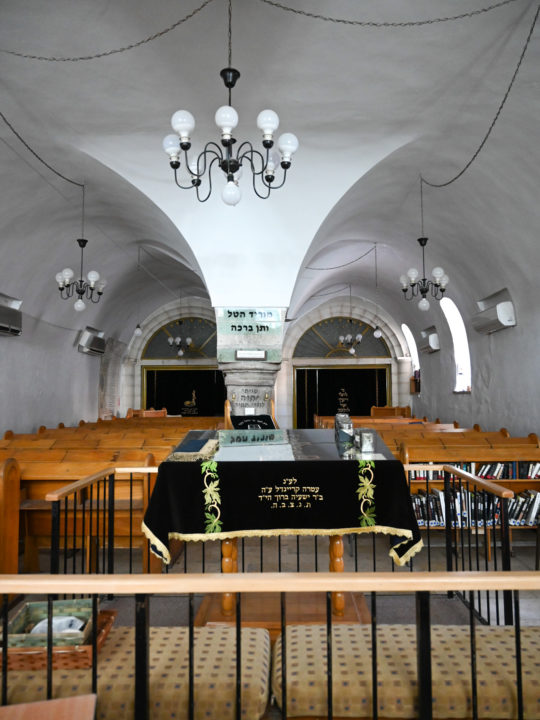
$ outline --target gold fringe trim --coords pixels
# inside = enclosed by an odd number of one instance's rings
[[[399,557],[395,551],[395,548],[412,539],[412,531],[407,529],[401,529],[388,526],[370,526],[366,527],[335,528],[331,529],[272,529],[268,530],[256,529],[210,533],[188,533],[169,532],[168,538],[191,542],[203,542],[219,540],[227,540],[246,537],[271,537],[284,535],[299,536],[325,536],[373,533],[404,537],[403,541],[389,550],[389,554],[397,565],[402,566],[414,555],[422,549],[423,541],[421,540],[409,549],[404,557]],[[142,522],[142,530],[145,535],[161,554],[154,553],[163,560],[166,564],[170,564],[170,555],[168,549]]]
[[[169,565],[171,560],[169,551],[167,547],[153,534],[143,521],[141,524],[141,529],[144,534],[151,544],[151,551],[158,557],[167,565]],[[156,547],[161,555],[154,551],[152,544]]]

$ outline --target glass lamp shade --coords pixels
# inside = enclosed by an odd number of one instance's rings
[[[227,205],[234,206],[240,201],[241,197],[241,191],[234,181],[230,181],[226,183],[222,192],[222,199]]]
[[[107,282],[105,279],[101,278],[97,286],[97,290],[99,294],[103,293],[105,286],[106,288]]]
[[[189,111],[183,110],[179,110],[174,113],[171,119],[171,126],[183,141],[189,138],[195,127],[195,120],[193,116]]]
[[[436,282],[440,282],[440,280],[444,275],[444,269],[439,266],[435,266],[432,271],[432,275]]]
[[[267,174],[274,174],[275,168],[278,167],[281,161],[281,157],[278,151],[273,148],[269,151],[268,160],[266,168]]]
[[[380,339],[382,336],[382,332],[378,326],[375,329],[373,334],[375,338]]]
[[[418,270],[415,268],[409,268],[408,272],[407,270],[407,275],[411,283],[415,282],[419,274]]]
[[[100,276],[98,272],[94,270],[92,270],[87,273],[87,278],[88,282],[91,284],[92,288],[95,284],[100,278]]]
[[[165,153],[172,159],[177,159],[180,153],[180,148],[178,135],[170,134],[163,139],[162,146]]]
[[[425,311],[429,310],[430,306],[430,305],[429,301],[425,298],[423,298],[419,301],[418,306],[421,311]]]
[[[351,334],[347,334],[345,337],[345,341],[348,343],[352,342],[352,338],[353,339]]]
[[[215,118],[216,125],[221,129],[223,136],[230,136],[232,131],[238,125],[238,115],[235,109],[230,106],[222,106],[216,111]]]
[[[180,348],[177,353],[178,358],[179,357],[182,357],[184,355],[184,351]]]
[[[64,282],[64,277],[62,273],[60,272],[56,274],[55,279],[59,286],[63,286]]]
[[[408,279],[406,275],[402,274],[399,279],[401,284],[403,288],[407,288],[408,284]]]
[[[86,306],[84,302],[79,298],[74,304],[74,307],[77,312],[80,312],[84,310]]]
[[[260,112],[257,118],[257,126],[263,133],[263,139],[272,139],[273,134],[279,126],[279,117],[273,110],[267,109]]]
[[[174,340],[170,335],[167,339],[168,344],[171,346],[173,345],[174,341]]]
[[[342,344],[343,344],[345,337],[342,335],[341,334],[338,338],[339,342]]]
[[[65,284],[69,284],[73,278],[74,277],[74,273],[72,269],[70,268],[65,268],[62,272],[63,279]]]
[[[444,274],[440,279],[440,286],[443,288],[445,288],[449,281],[449,279],[448,275]]]
[[[134,335],[138,337],[142,335],[142,330],[139,323],[137,325],[134,331]]]
[[[357,334],[355,338],[356,342],[360,343],[362,340],[362,336],[361,334]]]
[[[284,133],[279,137],[278,142],[278,146],[282,156],[282,161],[289,161],[292,155],[298,150],[299,144],[297,137],[291,133]]]
[[[190,346],[192,343],[192,338],[187,336],[186,341],[187,346]]]
[[[174,338],[174,341],[177,346],[180,345],[181,341],[181,337],[179,336],[178,336]]]
[[[355,355],[355,351],[354,347],[352,347],[349,349],[349,353],[352,355]]]

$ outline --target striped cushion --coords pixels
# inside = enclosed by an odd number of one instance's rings
[[[287,627],[287,713],[289,717],[327,717],[326,644],[326,626],[306,625]],[[416,629],[414,625],[379,625],[377,630],[378,648],[378,715],[387,718],[413,718],[418,716],[416,672]],[[372,717],[371,626],[335,624],[333,628],[333,711],[335,717]],[[467,718],[472,716],[469,631],[468,626],[434,626],[431,631],[432,643],[433,718]],[[479,716],[483,718],[517,718],[514,629],[510,627],[477,626],[476,630],[478,707]],[[521,631],[525,717],[529,720],[540,720],[540,627],[523,627]],[[281,703],[281,661],[282,645],[279,637],[274,648],[272,690],[277,702]]]
[[[235,720],[236,669],[235,628],[204,627],[195,629],[195,720],[215,719]],[[153,720],[188,719],[188,628],[159,627],[150,630],[150,716]],[[134,705],[134,630],[126,626],[112,629],[98,657],[98,689],[97,720],[116,720],[133,717]],[[263,715],[268,701],[270,664],[270,643],[268,631],[262,629],[243,629],[241,638],[242,646],[242,717],[256,720]],[[30,672],[8,672],[8,700],[10,704],[46,699],[46,672],[41,670]],[[64,697],[91,692],[91,670],[62,670],[53,672],[53,697]]]

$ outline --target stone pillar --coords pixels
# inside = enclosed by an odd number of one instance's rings
[[[231,402],[231,415],[255,415],[272,414],[271,401],[273,397],[275,379],[281,363],[259,362],[244,362],[238,361],[233,363],[220,363],[219,368],[223,371],[227,395],[227,399]]]

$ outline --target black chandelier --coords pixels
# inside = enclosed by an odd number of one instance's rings
[[[432,272],[433,280],[426,279],[425,264],[425,247],[428,241],[427,237],[419,237],[418,242],[422,248],[422,278],[418,280],[419,273],[416,268],[410,268],[407,273],[400,276],[400,281],[402,285],[402,291],[405,300],[411,300],[421,294],[421,299],[418,304],[419,309],[425,311],[429,309],[430,305],[427,299],[428,295],[438,300],[442,298],[446,289],[449,279],[442,267],[438,266],[433,268]]]
[[[226,183],[222,192],[222,200],[229,205],[236,205],[242,197],[238,183],[244,169],[248,168],[252,174],[253,190],[260,199],[267,199],[272,191],[282,187],[285,183],[287,172],[291,165],[291,158],[298,147],[298,139],[291,133],[282,133],[277,142],[279,152],[275,149],[273,136],[279,125],[279,116],[272,110],[267,109],[260,112],[257,118],[257,125],[263,134],[263,152],[254,149],[250,141],[242,141],[234,152],[236,141],[232,134],[238,123],[238,114],[231,104],[231,93],[241,73],[231,66],[231,21],[232,17],[231,0],[228,2],[228,66],[219,72],[228,91],[228,104],[219,108],[215,115],[215,121],[221,132],[221,145],[212,141],[207,142],[202,152],[190,159],[188,152],[191,147],[191,134],[195,126],[195,120],[192,114],[185,110],[179,110],[171,117],[171,124],[176,133],[168,135],[163,139],[163,148],[169,157],[176,185],[182,189],[195,189],[199,202],[205,202],[210,197],[212,190],[212,171],[217,164],[226,177]],[[280,166],[282,170],[281,180],[276,183],[276,174]],[[179,178],[183,158],[184,179]]]
[[[86,299],[94,303],[98,303],[102,295],[107,282],[94,270],[89,271],[85,279],[83,272],[84,250],[88,241],[83,237],[77,239],[77,243],[81,251],[80,268],[79,280],[74,280],[75,274],[71,268],[65,268],[55,276],[62,299],[69,299],[77,294],[77,299],[74,305],[75,310],[80,312],[84,310],[86,306],[82,298]],[[84,236],[85,189],[84,184],[82,187],[82,202],[81,235]]]
[[[427,295],[439,300],[443,297],[449,278],[442,267],[438,266],[434,267],[432,271],[433,280],[426,279],[425,262],[425,247],[429,239],[424,236],[423,188],[423,179],[420,175],[420,195],[421,229],[422,236],[417,240],[422,249],[422,278],[418,280],[419,274],[418,270],[412,266],[405,274],[400,275],[400,280],[402,287],[403,296],[405,300],[411,300],[421,295],[421,298],[418,304],[419,309],[423,311],[429,310],[430,306]]]
[[[178,357],[181,357],[188,351],[192,344],[192,338],[187,336],[184,340],[179,336],[174,337],[170,336],[166,339],[170,347],[171,347]]]

